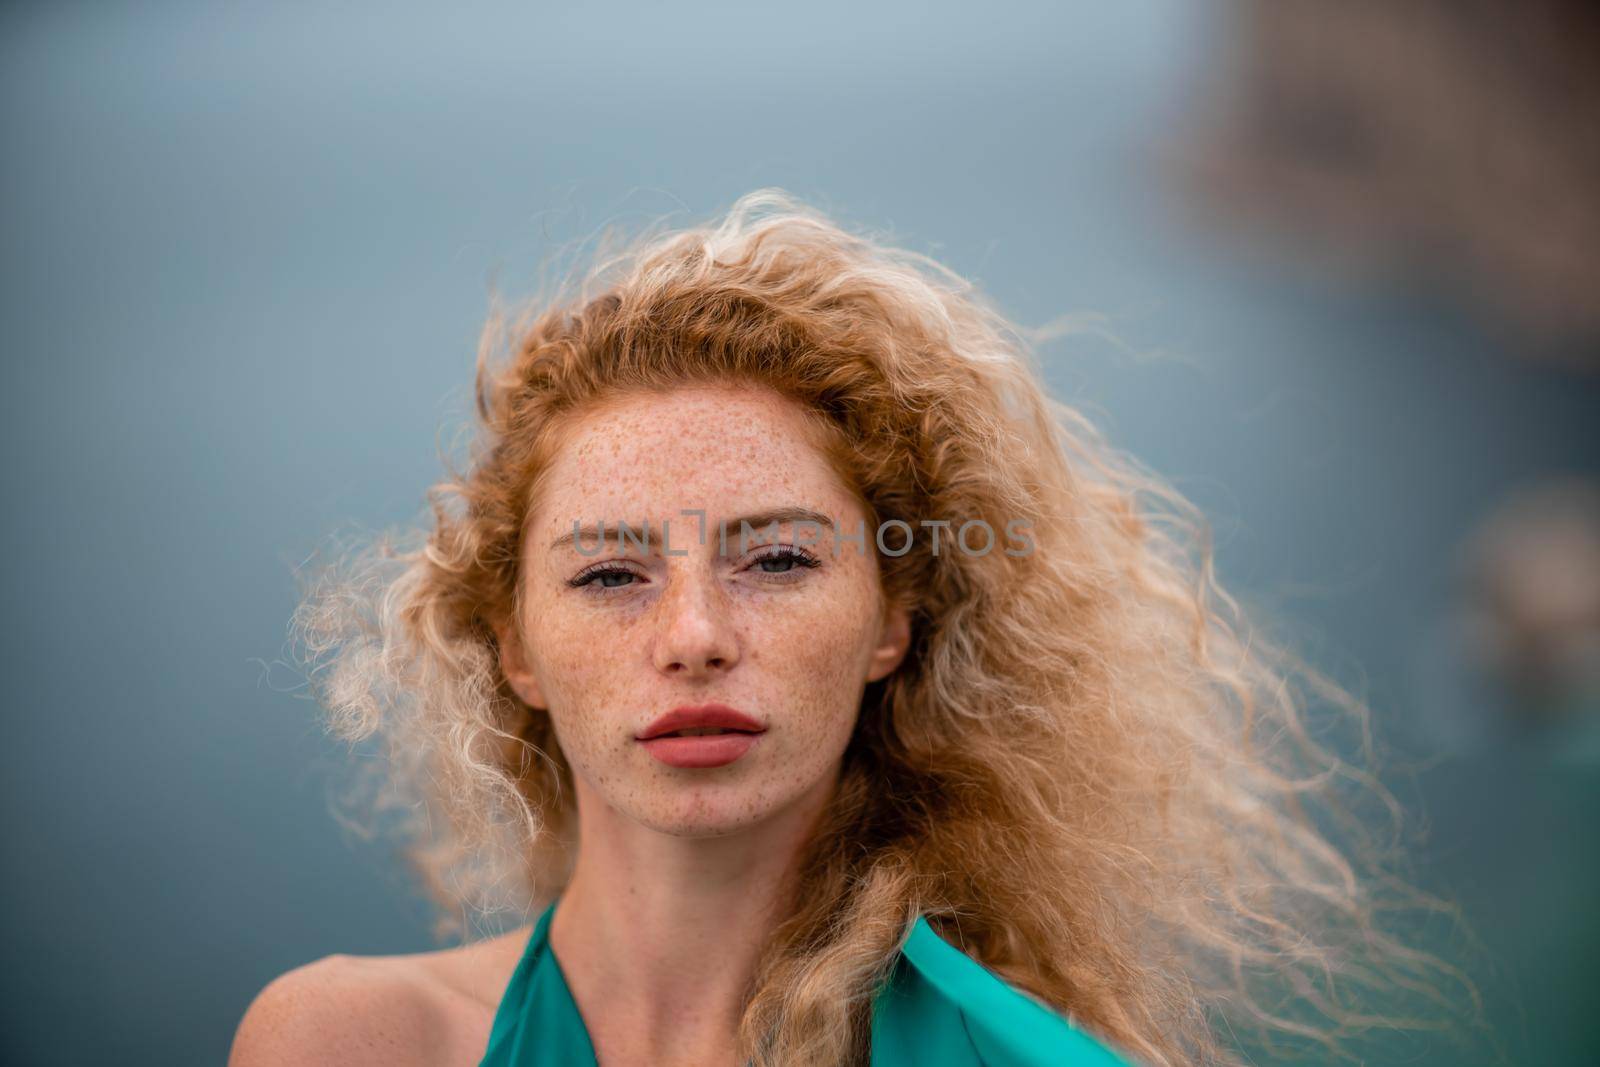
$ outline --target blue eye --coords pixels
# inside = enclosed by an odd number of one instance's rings
[[[568,585],[575,588],[584,587],[598,583],[598,587],[604,589],[620,589],[632,584],[631,580],[639,577],[630,568],[614,563],[598,564],[569,580]],[[619,581],[612,581],[613,577]]]
[[[797,567],[809,569],[820,565],[820,561],[812,554],[794,546],[778,545],[772,550],[758,557],[752,565],[760,569],[762,574],[783,575],[794,573]]]

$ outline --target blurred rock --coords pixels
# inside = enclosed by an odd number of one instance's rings
[[[1518,713],[1541,725],[1575,715],[1600,713],[1600,484],[1575,478],[1542,483],[1513,495],[1482,524],[1463,546],[1460,563],[1469,649],[1477,661],[1505,681]]]
[[[1377,0],[1234,0],[1216,81],[1187,126],[1195,140],[1184,151],[1185,181],[1205,206],[1206,219],[1221,218],[1242,229],[1291,237],[1281,244],[1314,261],[1339,263],[1379,277],[1448,292],[1514,349],[1590,369],[1600,367],[1600,61],[1600,8],[1584,0],[1527,0],[1519,4],[1428,0],[1394,3]]]

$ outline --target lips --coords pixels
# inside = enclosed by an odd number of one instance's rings
[[[685,736],[724,733],[760,734],[765,728],[754,719],[730,707],[720,704],[706,704],[698,706],[684,706],[676,708],[659,717],[637,735],[637,740],[644,741],[671,735]]]
[[[711,704],[694,707],[679,707],[658,718],[637,736],[637,741],[659,762],[679,769],[703,769],[723,766],[734,762],[756,745],[765,728],[755,720],[725,705]]]

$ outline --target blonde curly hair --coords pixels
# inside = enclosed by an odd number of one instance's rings
[[[605,254],[519,315],[495,304],[478,350],[477,431],[469,464],[429,490],[431,526],[382,534],[317,572],[291,625],[337,734],[384,745],[380,807],[409,813],[400,829],[446,930],[461,930],[457,909],[538,908],[569,876],[576,844],[571,773],[545,712],[521,703],[500,674],[493,627],[514,617],[523,526],[563,427],[601,397],[692,382],[742,380],[775,388],[829,428],[829,458],[865,503],[872,524],[947,516],[1028,523],[1035,548],[1027,554],[912,551],[878,558],[884,591],[910,611],[914,642],[900,669],[867,689],[837,792],[805,854],[793,910],[773,933],[748,992],[739,1039],[758,1065],[863,1063],[871,997],[916,913],[1002,977],[1148,1065],[1239,1063],[1217,1032],[1250,1028],[1268,1048],[1349,1054],[1346,1039],[1372,1027],[1437,1026],[1365,1010],[1369,996],[1408,991],[1444,1007],[1478,995],[1459,969],[1408,944],[1379,921],[1395,909],[1455,912],[1391,872],[1402,809],[1378,779],[1365,706],[1250,624],[1214,575],[1207,526],[1195,508],[1042,388],[1032,336],[1000,315],[969,283],[929,258],[847,230],[777,190],[757,190],[708,226],[647,234]],[[1361,761],[1352,764],[1316,735],[1344,724]]]

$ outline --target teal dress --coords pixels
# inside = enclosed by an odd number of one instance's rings
[[[923,916],[918,916],[889,978],[874,1000],[871,1028],[871,1067],[1130,1067],[1131,1062],[1017,989],[940,937]],[[548,941],[548,926],[556,904],[552,901],[538,920],[498,1007],[481,1067],[596,1067],[596,1057],[587,1029]]]

